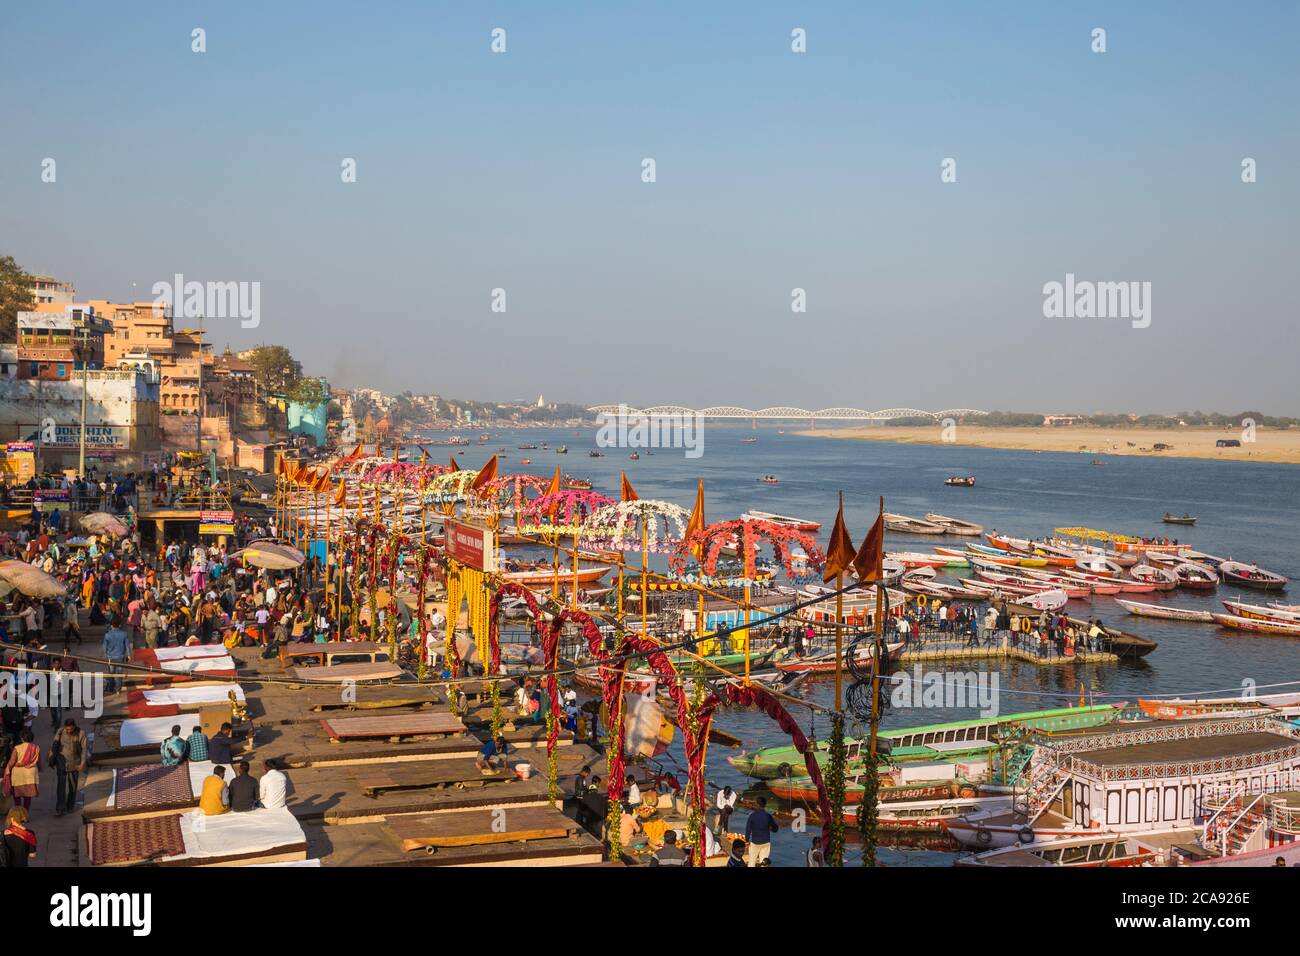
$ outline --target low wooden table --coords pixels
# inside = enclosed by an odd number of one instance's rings
[[[499,808],[491,810],[469,810],[386,818],[385,823],[405,851],[444,847],[462,847],[567,837],[579,829],[576,822],[551,806],[523,806],[516,808]]]
[[[286,668],[304,662],[315,661],[318,666],[327,666],[333,657],[346,656],[361,656],[369,658],[364,663],[376,663],[381,655],[387,659],[387,646],[368,641],[332,642],[327,643],[291,642],[281,645],[278,652],[280,664]]]
[[[441,712],[354,717],[336,717],[321,720],[321,724],[331,741],[372,738],[396,738],[422,736],[440,736],[464,733],[466,727],[454,714]]]

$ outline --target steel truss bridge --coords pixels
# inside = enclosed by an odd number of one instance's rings
[[[762,420],[857,421],[871,422],[907,418],[928,418],[938,421],[990,414],[985,411],[967,408],[948,409],[934,412],[911,408],[892,408],[874,411],[848,407],[833,407],[811,410],[796,407],[778,406],[756,409],[733,406],[717,406],[695,409],[674,405],[665,405],[637,408],[632,406],[607,404],[589,407],[588,412],[597,415],[615,415],[622,414],[653,417],[682,416],[700,416],[704,418],[749,420],[753,423]]]

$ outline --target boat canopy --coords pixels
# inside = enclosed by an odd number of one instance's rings
[[[1055,528],[1055,533],[1059,535],[1084,539],[1126,543],[1136,543],[1139,539],[1132,536],[1084,527]]]

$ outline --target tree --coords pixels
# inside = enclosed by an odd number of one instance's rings
[[[9,343],[16,341],[17,319],[17,312],[34,310],[35,302],[32,292],[34,277],[23,270],[12,256],[0,257],[0,342]]]
[[[247,360],[254,370],[254,375],[260,387],[267,392],[278,394],[285,394],[301,379],[301,364],[295,360],[289,350],[281,345],[258,346],[250,352]]]
[[[324,388],[319,378],[301,378],[285,391],[289,399],[302,405],[313,408],[319,406],[324,399]]]

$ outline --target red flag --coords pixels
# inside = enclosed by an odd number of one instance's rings
[[[621,496],[620,500],[623,502],[630,502],[639,500],[639,497],[627,479],[625,471],[621,471]]]
[[[825,564],[824,581],[829,582],[841,574],[853,564],[855,557],[855,551],[851,538],[844,521],[841,492],[839,507],[826,553]]]
[[[471,491],[477,492],[484,486],[496,478],[498,462],[497,455],[494,454],[479,472],[471,484]]]
[[[853,560],[853,566],[861,582],[878,582],[883,574],[883,556],[884,522],[882,514],[873,525]]]
[[[687,525],[685,536],[689,540],[693,534],[702,530],[705,526],[704,486],[701,478],[698,485],[696,502]],[[697,560],[701,557],[702,545],[698,543],[691,546],[691,552]]]

